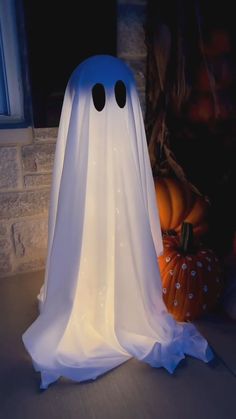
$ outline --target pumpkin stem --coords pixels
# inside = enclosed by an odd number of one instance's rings
[[[181,230],[180,241],[180,249],[181,253],[185,254],[194,252],[194,242],[193,227],[191,223],[183,222]]]

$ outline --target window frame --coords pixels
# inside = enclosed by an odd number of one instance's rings
[[[1,84],[5,83],[4,86],[4,97],[2,103],[4,103],[4,114],[0,114],[0,129],[6,129],[23,128],[32,125],[32,112],[30,88],[28,73],[28,65],[26,42],[26,38],[24,28],[24,20],[23,9],[21,0],[0,0],[0,40],[2,64],[3,72],[2,70]]]

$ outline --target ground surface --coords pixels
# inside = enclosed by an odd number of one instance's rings
[[[0,281],[1,304],[0,309],[0,419],[7,419],[153,419],[236,419],[236,323],[221,314],[212,315],[195,323],[201,332],[208,340],[215,353],[215,359],[209,365],[193,358],[186,357],[177,368],[173,376],[163,369],[154,369],[145,364],[133,359],[94,381],[83,384],[62,380],[50,386],[47,391],[39,392],[39,374],[34,371],[29,357],[25,350],[20,337],[37,315],[36,296],[43,280],[44,272],[37,272],[4,279]]]

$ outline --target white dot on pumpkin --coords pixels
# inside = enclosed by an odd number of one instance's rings
[[[195,296],[191,293],[188,294],[189,299],[193,299],[194,297]]]
[[[165,244],[165,247],[169,248],[170,246],[170,244]]]
[[[167,263],[172,259],[168,256],[169,257],[165,257],[167,258],[165,259]]]
[[[204,292],[207,292],[208,290],[208,286],[206,285],[205,284],[203,288]]]
[[[174,306],[177,306],[178,305],[178,301],[176,300],[174,300]]]
[[[178,290],[181,286],[181,285],[178,281],[175,285],[175,286]]]
[[[192,257],[187,256],[187,260],[192,261]]]
[[[188,317],[190,317],[190,312],[187,312],[186,315]]]
[[[163,288],[163,293],[166,294],[167,293],[167,289],[165,288]]]
[[[172,270],[170,270],[169,273],[172,277],[174,275],[174,271]]]
[[[202,267],[203,266],[202,262],[198,261],[197,260],[196,264],[198,267]]]
[[[185,270],[187,269],[187,264],[183,263],[185,264],[182,264],[182,269]]]
[[[196,271],[192,270],[191,272],[191,276],[194,276],[192,277],[196,276]]]
[[[180,254],[177,254],[177,257],[180,257]]]
[[[204,251],[201,251],[202,254],[206,254],[206,251],[202,250]]]

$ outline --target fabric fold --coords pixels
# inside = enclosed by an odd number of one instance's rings
[[[158,210],[156,204],[155,191],[141,111],[134,79],[131,72],[123,61],[111,56],[102,55],[89,58],[76,68],[67,85],[61,117],[54,164],[50,203],[48,253],[44,284],[38,296],[40,312],[38,317],[23,335],[23,342],[32,359],[34,368],[41,373],[41,388],[45,388],[62,376],[77,381],[94,379],[134,357],[155,367],[165,367],[171,374],[186,354],[208,362],[213,355],[206,341],[192,324],[177,323],[167,311],[162,298],[162,286],[157,258],[163,249]],[[102,108],[96,104],[98,90],[105,92],[105,101]],[[125,95],[122,99],[116,95],[119,86],[123,86],[120,94]]]

